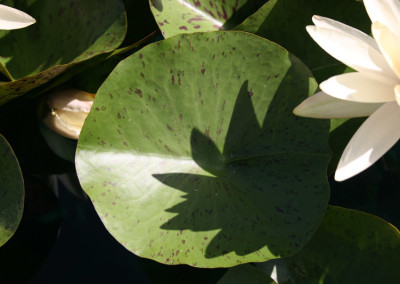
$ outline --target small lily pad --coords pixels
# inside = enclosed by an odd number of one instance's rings
[[[358,211],[333,206],[329,206],[325,218],[310,242],[300,253],[292,257],[285,259],[288,267],[296,278],[294,283],[399,283],[398,266],[400,262],[400,233],[396,228],[379,217]]]
[[[221,29],[225,22],[233,16],[248,0],[215,0],[211,1],[207,0],[149,0],[150,2],[151,10],[162,33],[165,38],[184,33],[215,31]]]
[[[266,273],[254,266],[250,264],[245,264],[243,265],[237,266],[229,269],[225,274],[218,282],[218,284],[241,284],[245,283],[260,284],[272,284],[276,282],[271,279]]]

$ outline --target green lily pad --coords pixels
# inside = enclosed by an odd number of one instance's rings
[[[21,219],[24,205],[24,187],[22,174],[17,160],[11,147],[3,136],[0,135],[0,196],[0,246],[7,242],[15,232]]]
[[[266,273],[261,270],[250,264],[243,264],[245,265],[240,265],[229,269],[225,274],[218,282],[218,284],[241,284],[245,283],[260,284],[271,284],[276,282],[271,279]]]
[[[165,38],[171,37],[178,34],[186,33],[199,32],[215,31],[220,30],[224,23],[228,20],[239,10],[245,5],[248,0],[216,0],[212,1],[206,0],[150,0],[150,4],[151,10],[160,29]],[[255,1],[256,0],[252,0],[248,2]]]
[[[346,66],[334,59],[315,43],[306,31],[306,25],[313,25],[312,20],[312,15],[317,15],[327,17],[339,21],[370,34],[371,22],[362,3],[354,0],[327,0],[323,1],[317,0],[270,0],[264,6],[234,29],[250,32],[269,39],[283,46],[304,61],[311,70],[319,82],[346,70]]]
[[[300,253],[285,260],[289,268],[296,277],[296,283],[399,283],[398,266],[400,262],[400,233],[395,227],[376,216],[353,210],[330,206],[322,223],[310,242]]]
[[[312,20],[312,15],[318,15],[330,18],[349,25],[369,34],[371,29],[371,22],[366,12],[362,2],[353,0],[271,0],[235,29],[250,32],[277,42],[304,61],[310,69],[318,82],[322,82],[331,76],[354,71],[337,60],[324,51],[310,36],[306,30],[306,25],[313,25]],[[346,128],[345,134],[343,131],[336,131],[331,133],[330,142],[333,152],[333,157],[330,163],[329,170],[329,174],[333,173],[337,166],[340,157],[346,145],[357,128]],[[334,118],[331,122],[337,124]],[[356,124],[354,121],[347,124]]]
[[[28,3],[21,1],[15,2],[11,1],[7,3],[33,16],[37,22],[25,29],[8,31],[0,31],[0,63],[5,74],[10,78],[11,82],[0,83],[0,105],[29,91],[47,82],[77,63],[90,59],[97,55],[110,52],[119,46],[123,40],[126,32],[126,25],[124,5],[122,0],[90,0],[86,1],[72,0],[59,1],[47,0],[33,0]]]
[[[83,188],[90,197],[102,221],[113,236],[129,250],[140,256],[168,264],[186,264],[202,267],[225,267],[253,261],[262,261],[296,253],[308,242],[324,215],[329,196],[329,187],[325,175],[329,157],[328,140],[329,122],[325,121],[300,118],[293,115],[292,110],[300,102],[315,91],[317,85],[310,72],[304,64],[281,47],[265,39],[242,32],[213,32],[181,35],[149,45],[121,62],[114,70],[100,88],[79,140],[76,158],[77,171]]]

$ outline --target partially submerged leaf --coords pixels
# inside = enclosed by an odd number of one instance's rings
[[[21,219],[24,205],[24,187],[22,174],[17,160],[11,147],[3,136],[0,135],[0,198],[0,246],[7,242],[15,232]]]
[[[100,54],[111,52],[121,44],[126,32],[126,24],[123,0],[90,0],[86,1],[70,0],[59,1],[45,0],[32,0],[29,4],[18,1],[14,6],[32,15],[38,21],[33,25],[22,30],[8,31],[0,31],[0,62],[3,72],[13,81],[0,83],[0,105],[29,91],[49,81],[75,64],[88,60]]]
[[[186,264],[203,267],[225,267],[247,262],[262,261],[298,252],[312,236],[324,214],[329,196],[329,189],[325,174],[329,156],[327,144],[328,122],[295,117],[292,113],[293,108],[316,89],[316,83],[308,69],[296,58],[274,43],[250,34],[239,32],[214,32],[182,35],[147,46],[120,63],[98,91],[96,100],[83,128],[78,145],[76,164],[81,184],[92,200],[99,215],[109,232],[129,250],[141,256],[168,264]]]
[[[0,283],[28,283],[34,275],[38,273],[57,239],[59,235],[61,218],[61,213],[57,198],[54,193],[49,187],[48,180],[44,181],[42,178],[25,175],[24,181],[26,194],[22,219],[17,230],[10,240],[0,248]]]

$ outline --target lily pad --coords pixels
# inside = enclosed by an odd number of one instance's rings
[[[243,265],[237,266],[229,269],[225,274],[218,282],[218,284],[240,284],[244,283],[261,284],[272,284],[276,282],[271,279],[266,273],[261,270],[250,264],[245,264]]]
[[[247,19],[240,25],[234,29],[250,32],[269,39],[283,46],[304,61],[311,70],[319,82],[346,70],[346,66],[332,57],[316,44],[306,31],[306,25],[313,25],[312,20],[312,15],[317,15],[327,17],[339,21],[370,34],[371,22],[362,3],[354,0],[327,0],[323,1],[317,0],[270,0],[261,8]]]
[[[33,25],[25,29],[8,31],[0,31],[0,63],[5,74],[12,81],[0,83],[0,104],[3,104],[9,100],[19,96],[47,82],[77,63],[90,59],[97,55],[110,52],[119,46],[123,41],[126,31],[126,25],[124,5],[122,0],[90,0],[86,1],[72,0],[59,1],[47,0],[33,0],[28,3],[21,1],[11,1],[7,3],[33,16],[37,22]]]
[[[371,22],[366,12],[362,2],[354,0],[271,0],[238,26],[234,29],[250,32],[274,41],[283,46],[304,61],[311,70],[316,79],[319,83],[327,79],[331,76],[354,71],[337,60],[324,51],[310,36],[306,30],[306,25],[313,25],[312,20],[312,15],[317,15],[327,17],[349,25],[362,31],[369,34],[371,29]],[[354,121],[348,121],[352,126],[343,127],[341,131],[336,131],[331,133],[330,142],[333,152],[333,157],[330,163],[328,174],[332,174],[336,168],[341,155],[346,145],[356,130],[354,126],[358,122]],[[336,124],[339,122],[332,118],[331,123]]]
[[[242,32],[214,32],[181,35],[149,45],[121,62],[100,88],[79,140],[76,158],[77,171],[83,188],[91,198],[96,210],[110,233],[129,250],[140,256],[168,264],[186,264],[202,267],[225,267],[253,261],[262,261],[296,253],[308,242],[323,217],[329,197],[329,188],[326,178],[326,169],[329,158],[328,139],[329,121],[299,118],[292,114],[293,107],[315,91],[317,85],[310,72],[304,64],[281,47],[265,39]]]
[[[205,0],[149,0],[150,4],[151,10],[162,33],[165,38],[171,37],[178,34],[187,33],[198,32],[217,31],[240,9],[248,2],[259,2],[259,0],[211,0],[213,1]]]
[[[15,232],[21,220],[24,204],[24,187],[22,174],[17,160],[11,147],[3,136],[0,135],[0,196],[0,246],[7,242]]]
[[[400,261],[400,233],[395,227],[376,216],[354,210],[330,206],[322,223],[310,242],[300,253],[285,260],[289,268],[296,277],[295,283],[399,283],[398,265]]]

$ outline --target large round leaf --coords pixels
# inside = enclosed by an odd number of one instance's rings
[[[329,156],[327,147],[328,123],[324,121],[299,118],[292,114],[293,108],[315,90],[317,86],[308,69],[296,58],[274,43],[250,34],[239,32],[212,32],[212,33],[180,35],[148,46],[121,62],[100,88],[91,113],[88,117],[79,140],[76,161],[79,178],[108,230],[128,249],[141,256],[169,264],[183,263],[204,267],[224,267],[246,262],[265,260],[295,253],[309,240],[322,218],[326,208],[329,194],[325,173]]]
[[[16,81],[0,83],[0,104],[25,93],[45,83],[66,70],[71,66],[100,54],[110,52],[119,46],[123,40],[126,32],[126,25],[124,5],[122,0],[89,0],[85,1],[73,0],[54,1],[50,0],[32,0],[28,4],[24,1],[7,1],[6,3],[32,15],[38,21],[33,25],[25,29],[8,31],[0,31],[0,63],[2,67],[2,72],[11,79]]]
[[[2,246],[15,232],[22,217],[24,202],[24,190],[22,174],[17,160],[10,146],[3,136],[0,134],[0,213],[0,246]]]
[[[294,283],[399,283],[398,267],[400,262],[400,233],[395,227],[376,216],[353,210],[330,206],[324,219],[310,243],[298,254],[285,260],[294,277]]]

